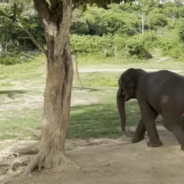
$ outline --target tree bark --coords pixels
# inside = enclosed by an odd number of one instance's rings
[[[47,78],[44,96],[44,108],[42,124],[41,143],[41,148],[39,153],[41,160],[41,165],[47,168],[54,167],[62,163],[65,155],[64,151],[66,134],[67,134],[68,126],[70,119],[70,112],[71,90],[72,86],[73,70],[70,50],[69,43],[67,43],[64,53],[61,58],[59,58],[54,61],[48,61],[48,67]]]
[[[28,166],[27,170],[32,171],[37,165],[39,168],[43,167],[48,168],[55,167],[59,165],[64,162],[69,162],[65,154],[65,140],[67,132],[70,119],[70,109],[71,93],[73,74],[73,70],[71,54],[68,35],[70,31],[72,14],[72,0],[55,1],[54,6],[55,10],[50,10],[46,0],[33,0],[37,11],[43,25],[45,32],[47,47],[46,58],[47,56],[47,77],[45,90],[44,95],[44,106],[42,123],[41,138],[41,145],[40,150],[35,160]]]

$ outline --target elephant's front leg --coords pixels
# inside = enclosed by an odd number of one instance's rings
[[[135,143],[139,142],[144,139],[145,131],[146,133],[146,128],[144,124],[142,119],[141,119],[136,129],[134,136],[132,140],[133,143]],[[156,119],[158,117],[158,113],[154,112],[154,118]]]
[[[142,120],[143,119],[141,119],[136,129],[134,136],[132,140],[133,143],[135,143],[139,142],[144,139],[144,137],[146,130],[145,126]]]
[[[149,140],[149,142],[147,144],[148,146],[153,147],[158,147],[162,145],[162,142],[160,141],[158,133],[156,128],[155,119],[155,115],[156,115],[154,111],[152,110],[150,106],[147,102],[143,100],[138,100],[141,112],[142,119],[143,123],[144,124],[148,134]]]

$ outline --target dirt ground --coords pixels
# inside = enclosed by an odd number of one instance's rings
[[[66,165],[50,170],[44,170],[40,172],[34,171],[32,177],[28,176],[18,181],[15,180],[7,183],[12,184],[84,184],[113,184],[154,184],[183,184],[184,180],[184,153],[180,148],[180,146],[173,135],[162,127],[158,127],[160,137],[164,145],[158,148],[151,148],[146,145],[148,138],[136,144],[132,144],[129,139],[93,139],[83,140],[75,139],[66,141],[66,154],[78,164],[82,169],[77,169],[70,165]],[[3,175],[2,168],[0,169],[0,183],[3,183],[10,175]],[[3,156],[3,149],[1,153],[0,161],[7,159],[13,159],[6,156],[8,148],[7,146]],[[11,145],[17,145],[13,142],[8,144]],[[133,131],[136,127],[131,127]]]

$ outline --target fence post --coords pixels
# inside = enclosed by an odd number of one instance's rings
[[[117,61],[117,46],[115,46],[115,58]]]
[[[106,58],[107,51],[108,50],[104,49],[104,55]]]

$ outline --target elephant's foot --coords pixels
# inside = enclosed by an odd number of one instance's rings
[[[132,138],[132,143],[137,143],[143,140],[144,138],[144,136],[140,136],[134,135],[133,140]]]
[[[158,140],[154,142],[149,141],[147,144],[149,147],[159,147],[163,145],[163,143],[159,140]]]
[[[184,151],[184,145],[180,147],[182,148],[181,149]]]

